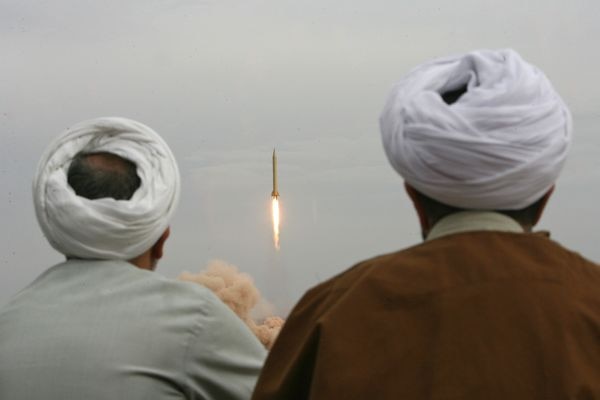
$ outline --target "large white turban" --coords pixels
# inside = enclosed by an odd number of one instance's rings
[[[93,259],[131,259],[150,249],[166,229],[178,202],[180,186],[179,171],[172,152],[160,136],[150,128],[138,122],[123,118],[100,118],[79,123],[68,129],[51,143],[40,160],[33,186],[34,203],[39,224],[50,243],[56,250],[70,257]],[[129,200],[116,200],[112,198],[103,198],[92,200],[78,196],[67,182],[67,172],[74,156],[81,153],[109,152],[133,162],[136,166],[141,185]]]
[[[507,210],[524,208],[542,197],[555,182],[564,163],[572,134],[572,125],[570,112],[541,70],[524,61],[515,51],[509,49],[497,51],[484,50],[431,61],[415,68],[393,87],[380,118],[380,125],[384,149],[391,164],[404,178],[406,182],[422,193],[445,204],[470,209]],[[454,104],[447,104],[440,94],[466,86],[466,91]]]

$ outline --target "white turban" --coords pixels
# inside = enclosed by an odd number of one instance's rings
[[[70,257],[93,259],[131,259],[145,252],[156,242],[167,228],[178,201],[180,186],[179,171],[172,152],[160,136],[150,128],[138,122],[123,118],[100,118],[79,123],[68,129],[50,144],[40,161],[33,185],[34,203],[39,224],[50,243],[56,250]],[[116,200],[112,198],[89,199],[78,196],[67,182],[67,173],[72,160],[79,152],[84,153],[108,152],[129,160],[136,165],[141,184],[130,200]]]
[[[542,197],[553,186],[564,163],[572,134],[572,125],[570,112],[541,70],[524,61],[515,51],[509,49],[497,51],[481,50],[458,56],[435,60],[417,67],[394,86],[380,118],[380,125],[384,149],[391,164],[411,186],[426,195],[445,204],[470,209],[505,210],[524,208]],[[447,104],[440,95],[465,86],[467,90],[454,104]]]

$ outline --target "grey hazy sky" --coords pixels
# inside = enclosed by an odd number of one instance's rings
[[[90,117],[118,115],[140,120],[154,128],[169,142],[180,163],[183,180],[181,203],[160,272],[173,277],[183,270],[200,271],[214,257],[228,261],[254,277],[262,292],[284,312],[307,288],[365,258],[418,243],[418,223],[403,192],[401,180],[388,165],[380,145],[377,118],[390,85],[416,64],[434,57],[481,48],[511,47],[545,71],[574,112],[575,136],[571,156],[540,228],[551,229],[555,238],[597,262],[600,258],[596,236],[600,174],[600,139],[596,133],[600,122],[600,57],[595,40],[600,36],[600,2],[593,0],[486,1],[476,0],[432,1],[258,1],[131,0],[123,1],[69,0],[0,0],[0,209],[0,303],[62,258],[47,245],[36,223],[29,190],[36,163],[47,143],[69,125]],[[269,209],[271,185],[271,150],[278,147],[282,210],[281,251],[273,250]]]

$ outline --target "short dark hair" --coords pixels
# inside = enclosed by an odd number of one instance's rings
[[[457,101],[462,95],[466,93],[467,89],[467,85],[463,85],[455,89],[440,93],[441,96],[443,100],[446,104],[451,105]]]
[[[118,200],[129,200],[140,186],[141,180],[137,174],[137,167],[133,162],[114,154],[106,152],[98,152],[96,153],[78,153],[73,159],[68,169],[67,178],[69,184],[74,190],[77,195],[88,199],[111,198]]]
[[[415,190],[416,194],[425,213],[434,224],[441,219],[451,214],[462,211],[467,211],[470,209],[456,207],[445,204],[431,198]],[[530,205],[520,209],[514,210],[488,210],[501,213],[510,217],[522,225],[528,226],[532,226],[536,221],[540,207],[542,207],[544,202],[544,195],[542,197]]]

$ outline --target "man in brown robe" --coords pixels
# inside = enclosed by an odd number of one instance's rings
[[[540,217],[563,164],[571,137],[571,114],[542,72],[521,59],[513,50],[480,51],[430,62],[415,69],[394,87],[380,120],[384,147],[391,164],[402,175],[420,220],[424,242],[404,250],[366,260],[308,291],[292,311],[265,364],[252,399],[287,399],[600,399],[600,267],[550,239],[548,234],[530,232]]]

